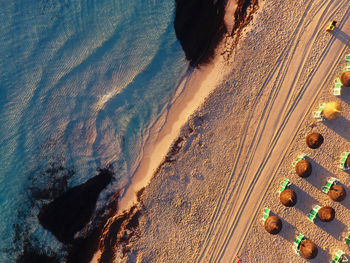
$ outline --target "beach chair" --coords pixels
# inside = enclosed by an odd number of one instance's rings
[[[269,217],[270,213],[271,210],[268,208],[264,208],[264,212],[262,220],[264,223],[268,217]]]
[[[296,254],[300,255],[300,253],[299,248],[301,243],[304,239],[304,235],[300,233],[297,237],[294,243],[293,244],[293,249],[296,253]]]
[[[345,60],[348,62],[350,62],[350,54],[348,54],[345,56]]]
[[[335,254],[331,262],[334,263],[343,263],[348,262],[348,260],[345,256],[345,253],[341,250],[337,250],[335,253]]]
[[[341,94],[342,85],[338,77],[335,82],[335,85],[333,91],[333,95],[338,96],[342,95]]]
[[[350,231],[347,236],[346,238],[345,236],[345,244],[350,245]]]
[[[345,171],[345,170],[349,170],[349,168],[346,163],[346,161],[350,154],[349,152],[343,152],[341,156],[340,162],[339,164],[339,168]]]
[[[318,205],[314,205],[312,209],[308,215],[309,216],[307,216],[310,221],[314,223],[315,220],[321,207]]]
[[[326,104],[327,103],[322,103],[321,105],[320,103],[318,110],[314,112],[314,118],[318,121],[323,121],[324,119],[322,115],[323,110]]]
[[[289,180],[289,179],[286,178],[283,182],[282,181],[281,187],[278,192],[279,193],[283,192],[284,190],[288,189],[291,184]]]
[[[328,194],[329,191],[332,186],[338,182],[339,181],[335,178],[333,177],[329,177],[328,176],[326,185],[322,187],[322,191],[326,194]]]

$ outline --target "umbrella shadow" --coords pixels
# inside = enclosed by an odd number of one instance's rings
[[[313,205],[317,204],[319,202],[311,196],[296,185],[292,184],[290,188],[291,189],[296,192],[297,198],[297,202],[294,207],[304,213],[306,219],[307,215],[311,210]]]
[[[286,219],[282,218],[281,217],[282,224],[282,228],[280,233],[279,234],[281,237],[288,241],[292,243],[295,241],[296,233],[294,226],[287,221]]]
[[[347,119],[342,115],[337,119],[335,120],[326,120],[324,121],[324,125],[331,129],[336,133],[348,141],[350,140],[350,121]]]
[[[350,87],[342,87],[341,94],[339,97],[341,100],[348,104],[350,104]]]
[[[346,208],[346,209],[350,211],[350,197],[348,195],[350,192],[350,188],[343,184],[341,184],[344,188],[347,194],[347,195],[343,201],[339,202],[339,204]]]
[[[333,236],[335,239],[340,240],[342,239],[342,233],[348,228],[343,223],[336,218],[335,218],[330,222],[323,222],[318,218],[316,218],[315,223],[317,226],[327,233]]]
[[[334,35],[335,38],[339,40],[343,43],[348,46],[350,46],[350,36],[343,31],[339,30],[336,30],[335,34]]]
[[[337,176],[333,173],[327,169],[323,166],[316,162],[310,158],[308,158],[309,162],[311,163],[312,169],[312,173],[309,177],[305,178],[307,181],[317,189],[320,191],[322,190],[322,187],[326,185],[328,176],[329,177],[333,177],[337,178]]]

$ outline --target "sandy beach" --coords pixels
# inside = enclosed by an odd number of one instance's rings
[[[234,37],[227,35],[218,48],[214,63],[193,73],[178,101],[173,103],[158,135],[152,137],[146,146],[132,186],[128,189],[121,202],[120,211],[127,209],[136,199],[135,191],[145,186],[138,199],[141,214],[136,233],[125,246],[129,253],[116,261],[131,262],[233,262],[238,254],[243,262],[305,262],[303,258],[295,254],[292,248],[296,233],[302,232],[318,245],[319,253],[314,262],[328,262],[335,249],[340,248],[349,256],[349,248],[342,242],[349,223],[349,200],[336,204],[319,190],[328,176],[335,175],[348,190],[350,181],[347,174],[336,167],[340,154],[349,148],[349,107],[350,93],[345,89],[341,97],[332,96],[334,81],[339,76],[346,64],[344,58],[349,51],[350,31],[350,1],[305,1],[291,2],[266,0],[262,2],[249,25],[245,28],[237,46],[232,45]],[[316,122],[311,114],[320,103],[332,100],[340,101],[344,110],[342,117],[334,121]],[[314,203],[333,206],[336,211],[336,221],[329,223],[312,223],[307,220],[306,215]],[[290,178],[298,197],[298,204],[292,208],[284,208],[279,202],[277,190],[284,177]],[[269,235],[264,229],[261,220],[263,207],[268,207],[277,215],[282,218],[283,228],[278,236]],[[302,151],[311,157],[314,172],[308,179],[301,179],[292,172],[291,164]],[[319,131],[326,139],[321,149],[313,150],[306,148],[305,137],[310,131]],[[325,27],[330,20],[338,20],[338,28],[332,33],[325,32]]]

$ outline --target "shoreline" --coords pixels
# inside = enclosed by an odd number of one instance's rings
[[[189,118],[204,102],[209,95],[221,82],[230,69],[227,66],[227,62],[221,53],[225,52],[225,35],[222,39],[214,51],[214,57],[211,62],[197,68],[189,68],[186,72],[184,78],[178,87],[172,100],[168,106],[169,111],[164,111],[150,129],[144,146],[142,150],[142,155],[136,168],[132,169],[133,176],[131,182],[120,199],[117,214],[121,213],[131,207],[136,201],[136,196],[137,192],[148,184],[157,170],[165,159],[172,145],[179,136],[182,127],[188,122]],[[237,7],[237,3],[233,0],[229,0],[225,8],[224,22],[228,29],[232,29],[234,22],[234,12]],[[190,75],[186,76],[191,70]]]
[[[179,135],[182,128],[189,118],[204,102],[209,95],[223,79],[225,74],[222,64],[224,62],[221,56],[216,55],[213,61],[209,64],[205,65],[200,68],[196,68],[180,83],[175,96],[168,106],[169,110],[164,112],[157,121],[151,128],[149,132],[149,136],[146,141],[140,161],[134,173],[131,183],[126,190],[120,199],[117,213],[121,213],[131,207],[136,201],[136,194],[139,190],[147,185],[158,168],[164,160],[168,153],[171,146]]]
[[[106,241],[110,236],[109,232],[114,222],[120,222],[125,220],[129,220],[128,215],[132,210],[138,209],[142,215],[143,211],[143,206],[140,198],[144,190],[158,171],[167,161],[168,157],[182,132],[185,124],[189,122],[190,118],[204,103],[212,91],[223,81],[223,77],[228,73],[227,60],[222,54],[226,49],[227,44],[225,40],[228,35],[224,35],[214,52],[214,57],[210,63],[206,63],[198,68],[188,68],[177,88],[172,99],[162,112],[160,117],[152,124],[147,133],[145,143],[137,165],[131,169],[133,175],[130,183],[120,196],[116,213],[105,225],[100,243],[99,248],[94,254],[90,262],[99,262],[101,258],[112,257],[113,252],[108,248],[105,247]],[[119,236],[124,234],[128,231],[123,223],[117,231],[112,235]],[[129,241],[120,243],[117,241],[114,247],[121,247],[123,251],[128,245]],[[230,12],[235,7],[234,0],[229,0]],[[233,21],[229,21],[230,17],[225,16],[225,23],[233,24]],[[134,229],[131,232],[130,239],[138,231]]]

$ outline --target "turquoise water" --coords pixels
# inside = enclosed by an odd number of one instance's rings
[[[74,186],[96,175],[96,169],[112,163],[116,173],[114,184],[116,188],[124,186],[130,179],[129,170],[138,157],[148,126],[156,119],[171,97],[187,66],[180,44],[176,39],[173,24],[175,6],[173,0],[131,1],[120,0],[110,1],[106,0],[92,1],[44,0],[31,1],[27,0],[0,0],[0,107],[0,208],[0,262],[13,262],[15,257],[22,251],[26,242],[48,253],[59,252],[61,246],[53,237],[39,226],[36,217],[40,205],[46,201],[35,196],[35,190],[48,189],[59,179],[67,179],[68,185]]]

